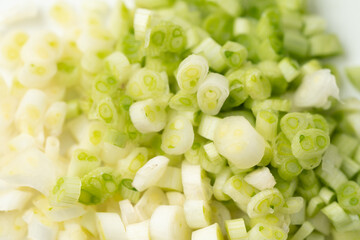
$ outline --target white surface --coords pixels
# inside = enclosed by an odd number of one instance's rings
[[[355,96],[360,99],[360,93],[355,90],[348,82],[344,73],[344,66],[360,65],[360,16],[359,12],[360,8],[360,0],[308,0],[309,11],[313,13],[318,14],[324,17],[328,23],[327,30],[337,34],[344,48],[344,53],[342,56],[331,59],[330,62],[335,63],[342,77],[343,83],[341,87],[341,94],[343,98]],[[32,3],[41,6],[41,10],[48,9],[55,0],[0,0],[0,22],[1,22],[3,16],[10,11],[14,11],[14,7],[28,5]],[[36,20],[26,20],[25,23],[16,24],[12,27],[21,28],[28,28],[29,26],[33,26],[40,21],[45,22],[44,20],[46,15],[45,11],[40,11]],[[67,0],[65,1],[79,7],[85,0]],[[0,24],[0,34],[7,29]],[[115,0],[98,0],[114,4]],[[89,2],[97,0],[86,0]]]

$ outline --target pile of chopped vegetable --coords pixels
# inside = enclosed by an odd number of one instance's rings
[[[0,67],[8,80],[1,79],[0,95],[0,239],[67,240],[71,239],[134,240],[323,240],[327,239],[342,240],[360,239],[360,101],[356,99],[340,100],[335,67],[324,65],[322,59],[343,52],[335,34],[327,33],[324,18],[306,12],[306,0],[119,0],[112,8],[100,0],[84,1],[79,9],[64,1],[55,2],[46,13],[51,28],[34,32],[18,29],[11,24],[0,40]],[[348,69],[349,76],[357,77],[359,69]]]

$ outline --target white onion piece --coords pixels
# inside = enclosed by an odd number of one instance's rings
[[[329,69],[322,69],[304,77],[301,84],[295,93],[294,98],[294,104],[298,107],[306,107],[304,108],[313,107],[327,109],[330,107],[331,103],[329,100],[329,97],[334,97],[335,99],[339,99],[339,89],[336,83],[335,75],[332,75]]]
[[[256,169],[256,170],[246,175],[244,178],[245,181],[254,187],[260,190],[270,189],[274,187],[276,183],[274,176],[272,175],[270,171],[267,167],[263,167],[263,168]]]
[[[261,135],[257,132],[247,119],[241,116],[230,116],[232,117],[227,117],[221,120],[217,127],[215,131],[214,143],[219,153],[225,157],[238,168],[243,169],[251,168],[260,162],[264,154],[265,148],[265,141]]]
[[[154,212],[150,220],[150,230],[151,240],[190,240],[190,228],[187,226],[182,207],[171,205],[173,206],[167,206],[163,205],[158,207]]]
[[[122,222],[120,217],[117,213],[105,212],[97,212],[96,214],[98,231],[102,239],[111,240],[127,240],[125,229],[123,222]]]
[[[23,208],[27,203],[31,197],[33,195],[29,192],[17,190],[10,190],[0,195],[0,211],[7,211],[18,210],[23,209]]]
[[[150,233],[149,226],[150,220],[146,220],[146,221],[141,222],[128,225],[126,228],[127,236],[127,240],[150,240]]]
[[[158,156],[151,159],[142,167],[138,170],[136,174],[132,183],[133,187],[134,187],[139,191],[143,191],[150,187],[155,185],[157,182],[163,175],[169,162],[168,158],[164,156]]]

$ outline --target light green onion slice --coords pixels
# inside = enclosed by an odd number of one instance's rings
[[[209,68],[207,60],[203,57],[199,55],[190,55],[181,62],[177,71],[176,77],[179,87],[186,92],[191,93],[195,93],[197,90],[200,84],[204,81],[207,74],[209,70]]]

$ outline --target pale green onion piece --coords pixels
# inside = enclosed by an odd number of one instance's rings
[[[100,166],[101,162],[101,160],[90,152],[90,151],[83,149],[76,149],[73,153],[70,162],[68,170],[68,176],[72,176],[70,177],[77,176],[81,177],[83,176],[94,169]]]
[[[334,167],[336,168],[340,168],[341,165],[343,160],[342,157],[339,152],[337,147],[332,144],[330,144],[328,148],[324,154],[322,158],[322,170],[327,171],[331,171]]]
[[[47,110],[45,114],[45,118],[44,123],[45,128],[51,136],[58,136],[61,134],[63,126],[66,116],[67,106],[65,102],[59,102],[61,101],[57,102],[54,102]]]
[[[350,158],[346,156],[344,156],[343,161],[341,167],[342,172],[350,179],[351,179],[357,175],[357,174],[360,170],[360,165],[356,162],[354,161]]]
[[[151,239],[156,240],[170,240],[168,239],[177,240],[186,240],[190,239],[191,231],[189,227],[187,226],[184,214],[182,208],[178,206],[159,206],[155,211],[151,217],[150,222],[150,233]]]
[[[126,227],[131,224],[133,224],[139,221],[136,211],[131,202],[127,199],[126,199],[119,202],[120,215],[123,222]]]
[[[25,212],[23,219],[27,224],[28,231],[27,229],[27,235],[26,237],[30,239],[49,240],[55,240],[58,230],[58,225],[53,222],[51,222],[44,216],[40,213],[38,212],[36,208],[32,208]],[[14,218],[14,222],[15,220],[17,218]]]
[[[290,160],[296,159],[292,152],[291,148],[291,144],[290,142],[284,133],[285,132],[280,132],[277,136],[272,142],[274,158],[271,161],[271,165],[278,168],[286,162]]]
[[[222,72],[226,67],[226,63],[222,56],[221,55],[221,46],[213,39],[209,37],[209,38],[204,39],[200,44],[193,49],[193,53],[203,55],[207,60],[209,64],[209,66],[218,72]]]
[[[259,111],[256,117],[256,130],[263,136],[265,140],[270,141],[271,141],[275,138],[277,134],[278,122],[278,114],[274,112],[266,110],[261,110],[263,111]]]
[[[228,117],[221,120],[215,130],[214,143],[219,153],[226,157],[228,161],[232,163],[237,167],[241,169],[249,168],[254,166],[260,162],[264,154],[265,148],[265,141],[262,136],[258,133],[244,117],[238,116],[234,116],[232,117]]]
[[[305,16],[304,17],[304,27],[303,32],[306,36],[310,36],[316,34],[321,33],[325,30],[326,24],[325,20],[322,17],[314,15],[307,15]]]
[[[42,63],[30,62],[26,62],[21,68],[18,75],[18,79],[20,83],[29,88],[41,88],[47,86],[51,81],[55,75],[57,70],[57,65],[54,63],[50,62]]]
[[[306,218],[306,205],[305,201],[304,201],[300,211],[296,212],[298,213],[290,214],[290,216],[291,224],[294,225],[300,225],[304,223]]]
[[[329,189],[325,187],[323,187],[320,189],[319,196],[325,203],[327,205],[334,201],[336,197],[334,192]]]
[[[132,184],[138,191],[143,191],[152,186],[156,185],[156,184],[163,175],[169,162],[168,158],[164,156],[158,156],[151,159],[143,166],[137,171]]]
[[[307,62],[302,65],[300,70],[301,70],[302,75],[306,75],[311,74],[317,71],[322,69],[322,65],[321,64],[318,60],[314,59],[311,60]]]
[[[166,196],[164,192],[159,188],[155,187],[150,187],[152,188],[147,189],[135,206],[135,209],[141,221],[147,220],[147,219],[151,218],[154,212],[159,206],[168,204],[168,201]]]
[[[127,84],[126,89],[126,94],[135,100],[143,100],[149,98],[156,98],[168,93],[169,92],[168,79],[167,75],[164,71],[160,73],[146,68],[142,68],[132,75]]]
[[[311,115],[307,113],[297,112],[292,112],[284,115],[281,119],[280,123],[280,127],[282,131],[291,142],[293,138],[296,134],[298,131],[308,129],[311,123],[312,119]]]
[[[280,210],[280,212],[286,214],[294,214],[300,212],[302,208],[303,208],[305,203],[303,198],[301,197],[291,197],[287,199],[286,200],[284,205]]]
[[[270,110],[284,112],[289,112],[291,108],[292,104],[292,103],[290,100],[286,99],[268,98],[270,99],[255,101],[249,101],[249,106],[254,114],[255,116],[261,110]],[[247,107],[246,104],[245,102],[245,106]]]
[[[0,65],[8,69],[12,69],[16,67],[20,64],[21,60],[21,49],[26,42],[28,41],[29,37],[28,33],[27,33],[23,31],[12,31],[10,32],[4,36],[0,44]]]
[[[313,232],[305,239],[308,240],[325,240],[325,235],[321,234],[322,233]]]
[[[210,183],[210,178],[206,177],[205,173],[201,168],[199,165],[192,165],[184,161],[181,168],[182,174],[182,179],[183,189],[186,199],[193,200],[203,200],[207,201],[210,200],[213,192]]]
[[[138,148],[134,148],[127,156],[127,157],[118,162],[118,164],[117,168],[121,175],[125,178],[129,178],[133,179],[137,171],[147,162],[148,158],[148,151],[145,147],[142,147]]]
[[[324,33],[320,33],[310,37],[309,42],[310,44],[309,55],[315,57],[324,57],[328,56],[337,55],[341,53],[342,52],[342,48],[340,44],[339,40],[337,36],[333,34]]]
[[[321,197],[317,196],[315,197],[313,197],[308,203],[307,210],[306,208],[307,215],[308,217],[312,217],[318,213],[325,205],[325,203],[322,199]]]
[[[328,98],[333,97],[339,100],[339,90],[335,78],[328,69],[323,69],[315,72],[311,74],[305,76],[301,84],[296,91],[294,97],[294,102],[295,106],[302,107],[312,107],[328,109],[330,107],[331,103]]]
[[[251,197],[255,195],[258,191],[253,187],[246,182],[245,181],[242,176],[236,175],[228,179],[223,187],[223,192],[227,195],[239,206],[241,210],[245,211],[247,210],[247,206],[251,199]]]
[[[214,224],[192,232],[191,240],[222,240],[224,239],[222,234],[218,223],[214,223]]]
[[[226,62],[230,67],[234,67],[235,68],[239,67],[246,61],[248,53],[246,48],[240,44],[235,42],[229,41],[223,45],[223,46],[221,50],[223,56]]]
[[[284,49],[288,51],[291,54],[295,56],[300,58],[304,58],[308,56],[309,46],[309,42],[307,38],[302,33],[297,30],[288,30],[284,32]]]
[[[243,218],[239,218],[237,219],[233,219],[225,221],[227,234],[229,240],[244,240],[248,238],[248,234],[246,229],[245,222]]]
[[[137,130],[142,133],[157,132],[161,131],[165,127],[167,115],[164,106],[163,106],[152,99],[148,99],[146,100],[140,101],[133,103],[130,107],[129,112],[131,120]]]
[[[170,120],[167,124],[162,134],[162,139],[161,148],[165,153],[170,154],[178,155],[184,153],[191,148],[194,140],[194,133],[192,125],[190,121],[183,116],[179,115]]]
[[[50,193],[49,199],[50,198],[51,205],[55,206],[59,206],[61,207],[76,204],[79,198],[81,189],[81,181],[79,177],[73,176],[75,177],[62,177],[57,180],[56,184]]]
[[[326,171],[319,168],[316,170],[316,174],[330,187],[334,190],[335,190],[339,189],[337,188],[348,180],[346,176],[338,169],[333,167],[334,168],[329,169]]]
[[[322,115],[318,114],[313,114],[311,115],[312,119],[312,123],[311,124],[314,128],[322,130],[327,133],[330,133],[330,128],[329,124],[325,118]]]
[[[77,38],[76,43],[80,51],[84,53],[85,55],[89,53],[97,53],[99,52],[112,50],[114,43],[114,38],[109,30],[106,29],[100,26],[92,26],[88,28],[87,28],[83,31],[81,33],[79,37]]]
[[[119,187],[119,194],[123,197],[121,198],[127,199],[131,201],[131,203],[136,204],[140,198],[141,196],[141,192],[137,191],[132,185],[133,180],[125,178],[121,180]]]
[[[312,218],[308,219],[308,221],[314,226],[315,230],[325,235],[329,235],[330,233],[331,225],[330,221],[327,216],[325,216],[321,211],[317,214]]]
[[[185,201],[185,195],[179,192],[168,191],[170,192],[166,192],[167,200],[168,198],[169,205],[177,205],[182,207],[183,206]]]
[[[106,97],[99,101],[98,103],[94,104],[94,112],[91,112],[89,117],[91,118],[89,119],[97,119],[102,121],[107,124],[116,124],[119,119],[119,115],[117,111],[113,101],[110,97]]]
[[[124,83],[128,78],[131,72],[131,68],[130,63],[128,59],[123,53],[119,52],[115,52],[105,58],[105,66],[108,71],[112,73],[112,74],[120,83]]]
[[[215,130],[221,120],[220,118],[203,114],[201,118],[199,127],[198,128],[198,134],[203,137],[210,140],[214,140],[215,134]]]
[[[42,119],[45,113],[46,103],[46,96],[44,92],[40,90],[34,89],[29,89],[25,93],[18,106],[16,111],[14,120],[17,130],[23,133],[28,133],[29,135],[36,136],[40,130],[41,122],[42,124]]]
[[[296,158],[292,158],[294,159],[289,159],[284,161],[280,166],[278,170],[278,172],[281,178],[282,178],[289,181],[293,179],[301,173],[303,169],[299,162]]]
[[[108,167],[99,167],[88,173],[83,177],[81,179],[81,193],[79,198],[79,202],[89,205],[94,204],[98,204],[104,201],[115,194],[117,192],[120,181],[120,177],[112,169]]]
[[[199,55],[190,55],[181,62],[177,70],[176,76],[177,82],[180,88],[184,91],[190,93],[195,93],[200,85],[205,79],[208,73],[209,69],[208,63],[206,59]]]
[[[250,217],[257,217],[264,216],[270,213],[273,213],[277,211],[282,208],[285,202],[285,201],[280,191],[275,188],[274,189],[270,189],[261,191],[251,198],[247,207],[247,212]]]
[[[205,171],[215,174],[217,174],[224,168],[226,164],[226,160],[219,154],[213,142],[211,142],[204,145],[202,150],[200,153],[201,155],[200,160],[200,164]]]
[[[211,221],[211,210],[209,205],[206,201],[202,200],[185,200],[184,205],[183,205],[185,217],[187,224],[190,228],[195,229],[203,228],[210,225]]]
[[[210,203],[212,218],[212,222],[214,222],[218,223],[220,228],[223,235],[224,236],[226,236],[226,230],[225,221],[229,220],[232,218],[230,212],[230,211],[225,204],[215,200],[212,200]]]
[[[150,220],[140,222],[131,224],[127,226],[126,227],[127,240],[136,240],[140,239],[145,240],[150,240]]]
[[[351,219],[349,216],[344,210],[337,202],[334,202],[329,205],[325,207],[321,210],[323,214],[325,214],[330,220],[336,229],[340,229],[346,227],[347,225],[351,223]]]
[[[309,236],[309,235],[313,232],[314,228],[310,222],[307,221],[302,224],[302,225],[294,235],[289,239],[292,240],[302,240]]]
[[[272,147],[269,143],[269,142],[266,141],[265,144],[265,150],[264,155],[260,162],[256,165],[261,167],[266,166],[270,164],[274,156],[273,155],[273,151]]]
[[[223,170],[216,175],[215,182],[213,186],[214,197],[218,200],[221,201],[225,201],[230,200],[230,197],[225,194],[224,195],[223,188],[226,182],[232,175],[232,173],[230,169],[228,168],[224,168]]]
[[[336,191],[338,203],[339,203],[341,207],[350,212],[355,214],[359,214],[360,212],[360,186],[356,183],[352,181],[348,181],[340,186]]]
[[[266,167],[261,167],[263,168],[259,168],[254,171],[251,172],[244,177],[244,180],[251,185],[256,188],[260,190],[270,189],[274,187],[276,183],[276,182],[273,175],[271,174],[270,170]]]
[[[266,216],[251,218],[249,223],[249,227],[251,228],[260,223],[261,224],[266,224],[282,228],[287,231],[288,228],[290,224],[290,216],[285,214],[279,213],[275,213],[273,214],[267,214]]]
[[[137,8],[134,15],[134,28],[135,38],[138,40],[143,40],[145,37],[147,28],[148,28],[151,22],[153,13],[151,10],[141,8]]]
[[[243,34],[249,34],[251,31],[251,23],[249,19],[241,17],[237,17],[234,22],[233,31],[233,35],[236,36]]]
[[[180,90],[170,99],[169,103],[169,107],[175,110],[180,111],[195,111],[199,110],[198,104],[197,102],[197,98],[196,94],[189,94],[182,90]]]
[[[276,184],[275,187],[283,194],[284,198],[288,198],[293,196],[296,189],[297,188],[298,180],[297,178],[292,179],[291,181],[287,181],[283,179],[275,172],[273,174],[276,180]]]
[[[314,197],[318,195],[321,186],[318,179],[313,170],[304,170],[298,177],[300,181],[297,188],[297,192],[303,197],[307,200],[309,200]]]
[[[330,143],[330,139],[328,134],[321,130],[315,129],[310,129],[306,130],[301,130],[295,134],[292,140],[291,147],[293,153],[295,157],[299,159],[300,161],[320,156],[325,152]]]
[[[175,191],[182,192],[183,190],[182,182],[181,177],[181,169],[176,167],[167,166],[164,173],[158,181],[157,180],[156,186],[161,188],[167,191]]]
[[[264,77],[263,73],[259,70],[255,68],[254,68],[247,70],[246,75],[245,85],[245,89],[248,93],[251,98],[255,100],[264,100],[270,97],[271,93],[271,85],[268,79]]]
[[[97,226],[99,234],[101,239],[119,239],[123,240],[127,239],[125,229],[125,227],[120,217],[117,213],[103,212],[97,212],[96,214]]]
[[[298,76],[299,76],[300,73],[298,69],[299,67],[297,63],[292,59],[290,58],[285,58],[281,60],[278,65],[281,72],[286,80],[286,81],[291,82]]]
[[[249,239],[272,239],[283,240],[287,239],[287,233],[281,228],[274,226],[271,225],[258,223],[248,232]]]
[[[48,136],[50,137],[47,137],[45,143],[45,147],[44,151],[47,157],[52,160],[55,161],[59,159],[60,153],[60,142],[58,138],[52,136]]]
[[[223,76],[219,74],[215,73],[209,73],[203,83],[201,83],[197,92],[197,98],[200,109],[206,114],[210,115],[214,115],[218,114],[227,97],[229,96],[229,83],[227,79]]]
[[[356,149],[359,144],[359,141],[354,137],[350,135],[344,133],[340,133],[333,136],[332,141],[333,144],[338,148],[339,152],[345,155],[346,156],[352,157]]]
[[[59,58],[63,51],[64,45],[61,38],[55,34],[47,31],[43,31],[36,34],[34,34],[26,41],[21,50],[21,57],[23,61],[28,63],[30,62],[37,63],[42,64],[40,63],[55,62]]]

